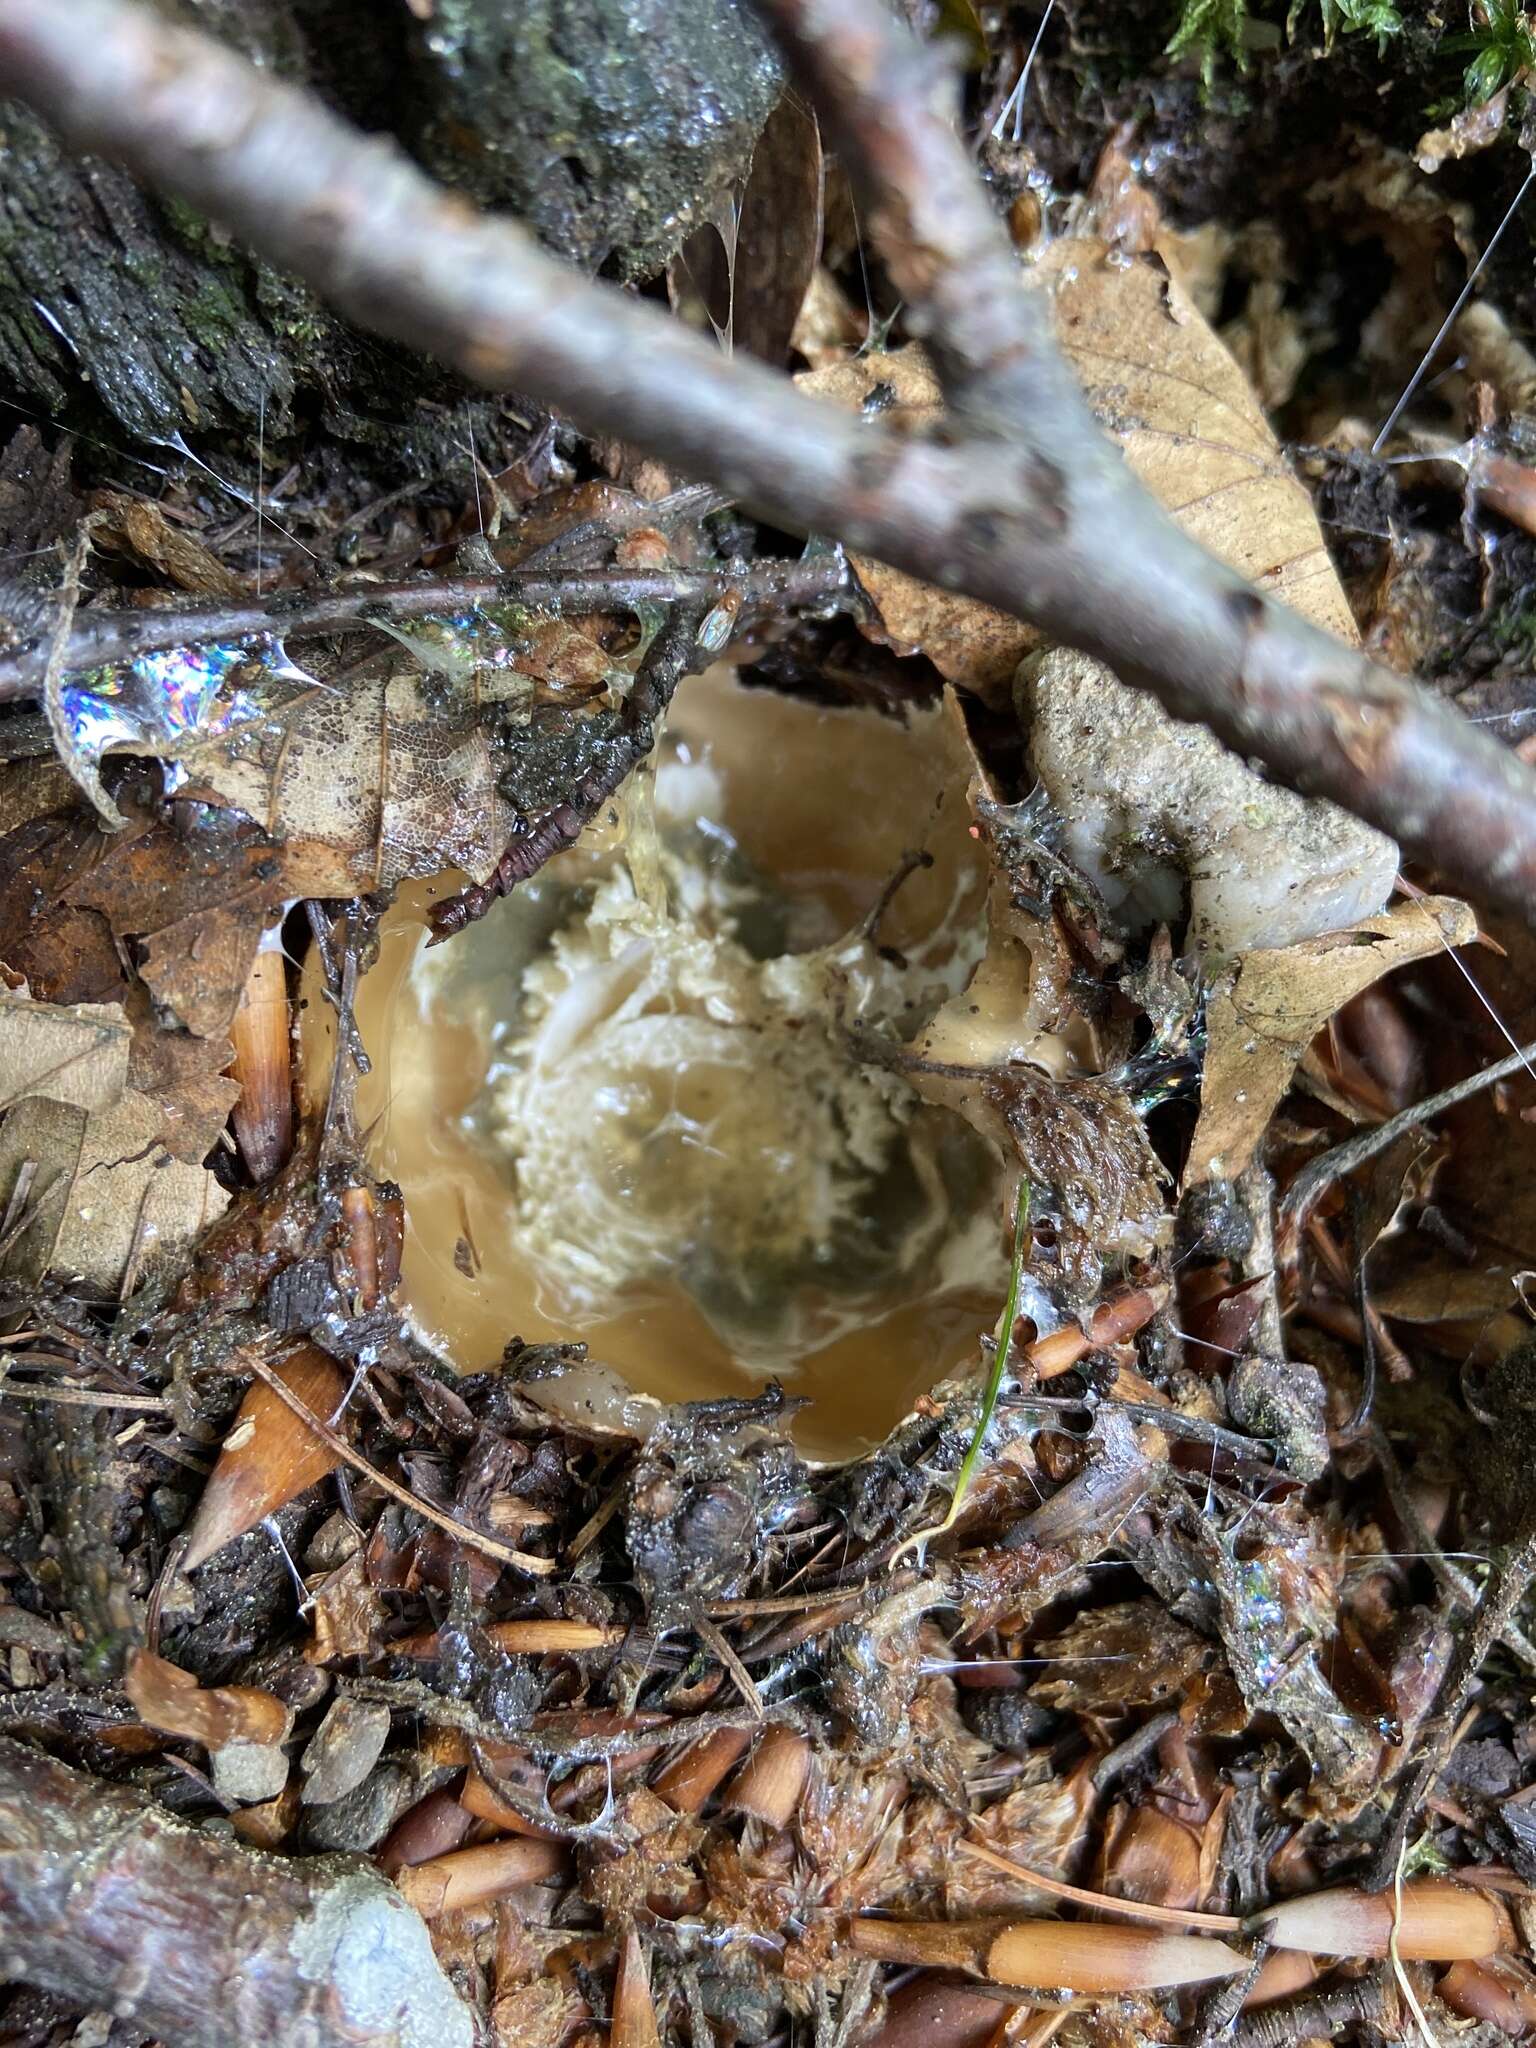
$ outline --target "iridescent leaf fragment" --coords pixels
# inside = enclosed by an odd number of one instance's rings
[[[126,751],[173,759],[194,739],[220,733],[258,716],[267,690],[274,684],[295,683],[314,688],[315,679],[290,661],[280,639],[266,633],[228,641],[195,644],[146,653],[129,662],[66,674],[47,707],[55,741],[66,768],[105,822],[115,830],[127,824],[100,781],[99,764],[108,751]],[[181,778],[172,770],[168,785],[174,790]]]

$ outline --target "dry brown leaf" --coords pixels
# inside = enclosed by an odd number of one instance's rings
[[[96,544],[129,552],[165,575],[178,589],[197,595],[234,599],[247,595],[247,583],[225,565],[191,532],[173,523],[158,505],[121,493],[102,491],[91,501],[98,517],[92,532]]]
[[[3,1270],[14,1279],[34,1283],[51,1270],[96,1292],[113,1296],[164,1270],[175,1270],[198,1233],[227,1206],[227,1197],[205,1169],[174,1159],[161,1142],[162,1115],[149,1099],[129,1090],[115,1105],[98,1112],[32,1098],[11,1109],[0,1128],[0,1213],[17,1201],[28,1219],[4,1257]]]
[[[1354,623],[1304,486],[1292,475],[1245,377],[1180,282],[1157,259],[1113,257],[1101,242],[1072,239],[1049,244],[1033,268],[1032,283],[1051,293],[1057,334],[1102,424],[1123,449],[1131,468],[1188,532],[1266,591],[1347,640],[1356,639]],[[858,556],[854,565],[893,643],[923,650],[947,678],[984,694],[1008,691],[1018,662],[1042,637],[1015,620]],[[890,390],[881,425],[912,430],[930,423],[940,410],[940,389],[926,353],[916,345],[884,355],[870,354],[801,377],[805,388],[856,409]]]
[[[161,1114],[161,1139],[175,1158],[199,1165],[217,1144],[241,1089],[227,1074],[233,1049],[224,1035],[205,1038],[161,1025],[156,1019],[149,993],[141,983],[130,989],[126,1009],[134,1031],[128,1066],[128,1086],[150,1100]]]
[[[1470,908],[1453,898],[1423,898],[1401,904],[1344,930],[1277,950],[1257,950],[1241,955],[1207,1002],[1208,1041],[1200,1111],[1186,1175],[1191,1184],[1214,1178],[1231,1178],[1244,1169],[1288,1086],[1308,1042],[1341,1007],[1387,972],[1418,959],[1470,943],[1478,928]]]
[[[310,1608],[314,1633],[304,1652],[306,1661],[321,1666],[344,1658],[374,1655],[382,1636],[387,1615],[382,1599],[368,1578],[365,1555],[360,1551],[310,1587]]]
[[[70,808],[26,821],[0,843],[0,950],[9,973],[24,980],[36,997],[57,1006],[111,1003],[132,1029],[125,1084],[160,1111],[159,1137],[177,1159],[196,1166],[216,1143],[237,1092],[224,1073],[230,1061],[229,1030],[263,930],[278,917],[290,884],[276,852],[247,827],[185,838],[170,826],[136,818],[127,833],[105,836],[87,811],[72,803]]]
[[[869,633],[905,651],[922,650],[947,679],[984,695],[1006,698],[1022,655],[1041,642],[1038,632],[993,608],[945,591],[863,555],[853,555],[852,564],[884,627]],[[803,374],[795,380],[810,392],[856,410],[878,410],[879,418],[872,431],[918,432],[937,418],[942,408],[941,392],[927,352],[916,343],[888,353],[870,352]]]
[[[823,159],[817,118],[795,92],[785,93],[763,127],[733,219],[725,202],[718,220],[695,230],[667,270],[669,298],[699,325],[706,317],[717,333],[728,336],[733,348],[782,366],[818,261],[822,241]]]
[[[0,996],[0,1111],[32,1096],[87,1111],[108,1109],[121,1098],[127,1085],[131,1029],[120,1004],[83,1004],[70,1007],[35,1001],[23,995]]]
[[[1468,1269],[1453,1253],[1433,1245],[1426,1247],[1420,1232],[1398,1244],[1386,1246],[1371,1263],[1370,1304],[1382,1315],[1415,1325],[1466,1322],[1481,1325],[1501,1312],[1516,1310],[1520,1302],[1519,1280],[1530,1269],[1512,1260]]]

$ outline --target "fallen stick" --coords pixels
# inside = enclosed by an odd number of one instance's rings
[[[804,561],[764,562],[746,570],[670,568],[642,571],[607,568],[422,577],[402,582],[283,592],[263,599],[133,610],[77,610],[62,655],[67,671],[117,664],[198,641],[242,639],[267,634],[289,639],[407,623],[425,616],[501,605],[572,614],[680,604],[710,605],[724,598],[739,599],[748,616],[760,606],[777,610],[827,603],[843,596],[856,603],[845,562],[827,553]],[[40,694],[49,648],[49,635],[39,634],[0,651],[0,703]]]
[[[1263,596],[1176,528],[1097,430],[934,96],[935,68],[879,0],[770,0],[770,9],[874,204],[867,215],[917,331],[928,329],[953,412],[947,438],[902,438],[802,394],[764,367],[723,354],[656,308],[590,283],[539,252],[519,229],[438,188],[391,146],[362,136],[315,101],[212,41],[123,0],[0,0],[0,76],[81,150],[113,154],[147,181],[218,219],[261,255],[300,276],[357,322],[427,351],[489,389],[518,389],[568,413],[586,432],[624,437],[800,532],[823,531],[906,570],[1030,619],[1057,641],[1080,648],[1305,792],[1329,797],[1385,829],[1449,880],[1531,918],[1536,900],[1536,774],[1449,707]]]
[[[440,1969],[420,1917],[370,1864],[349,1857],[292,1858],[256,1852],[177,1820],[137,1790],[101,1782],[13,1742],[0,1740],[0,1966],[6,1975],[136,2023],[170,2048],[228,2048],[235,2042],[264,2048],[472,2048],[473,2016]]]

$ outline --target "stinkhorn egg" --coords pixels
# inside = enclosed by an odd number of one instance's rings
[[[632,1389],[667,1402],[749,1392],[774,1376],[808,1402],[796,1434],[811,1454],[842,1455],[882,1435],[921,1392],[969,1359],[996,1316],[1006,1280],[1001,1162],[954,1111],[922,1101],[901,1070],[899,1047],[968,982],[985,943],[986,857],[969,830],[962,748],[947,716],[819,708],[716,673],[681,686],[656,760],[569,850],[450,942],[429,947],[425,913],[459,878],[407,886],[381,924],[378,961],[360,983],[355,1016],[372,1065],[356,1093],[374,1170],[401,1183],[407,1218],[400,1298],[420,1338],[462,1372],[494,1367],[514,1336],[534,1345],[580,1341]],[[334,1049],[335,1018],[312,969],[305,1020],[312,1097]],[[889,886],[919,850],[926,861]]]

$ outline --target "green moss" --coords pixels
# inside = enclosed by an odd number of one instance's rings
[[[1526,600],[1510,603],[1495,615],[1490,628],[1492,638],[1501,649],[1514,652],[1527,662],[1536,660],[1536,603]]]
[[[1184,0],[1179,22],[1166,53],[1177,58],[1191,53],[1199,55],[1202,81],[1208,92],[1214,83],[1218,64],[1225,58],[1246,71],[1250,51],[1256,42],[1275,40],[1274,24],[1250,16],[1249,0]],[[1376,36],[1379,50],[1403,29],[1402,17],[1392,0],[1316,0],[1326,50],[1331,50],[1338,36],[1364,33]],[[1306,28],[1312,12],[1312,0],[1293,0],[1286,22],[1286,34],[1292,40]]]
[[[1477,0],[1476,14],[1479,18],[1470,33],[1446,38],[1441,45],[1443,53],[1468,56],[1463,82],[1467,105],[1479,105],[1508,84],[1536,71],[1536,37],[1520,0]]]

